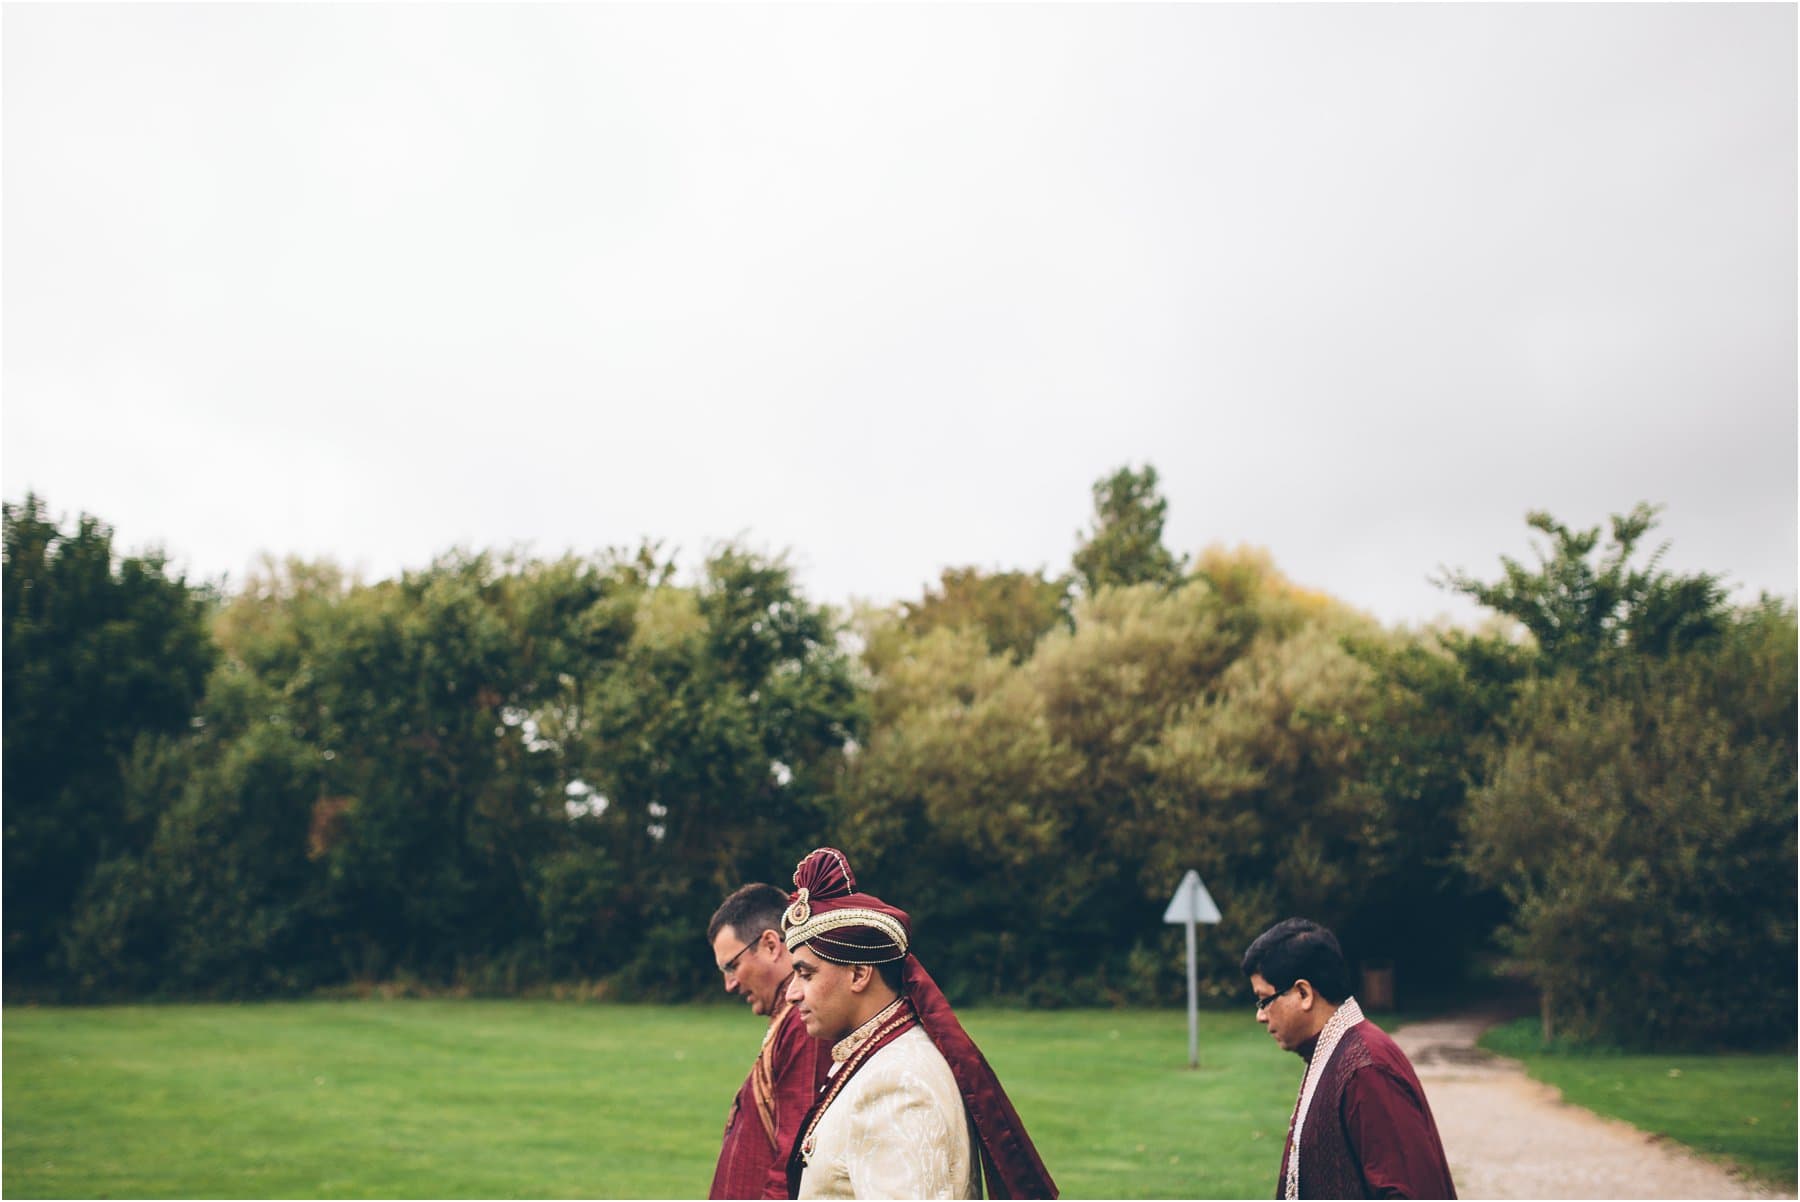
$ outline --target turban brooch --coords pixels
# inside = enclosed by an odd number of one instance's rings
[[[799,863],[792,878],[796,889],[783,916],[784,938],[791,951],[809,943],[819,957],[837,964],[877,964],[901,960],[908,952],[910,921],[905,913],[869,895],[855,892],[855,878],[845,855],[836,849],[827,847],[813,851]]]

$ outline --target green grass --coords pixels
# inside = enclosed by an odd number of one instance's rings
[[[727,1107],[757,1048],[761,1023],[741,1009],[718,1006],[651,1007],[553,1002],[444,1000],[319,1002],[72,1009],[8,1007],[4,1017],[4,1157],[0,1188],[9,1197],[698,1197],[708,1188]],[[997,1069],[1066,1197],[1265,1197],[1272,1189],[1300,1063],[1273,1047],[1246,1010],[1201,1016],[1201,1071],[1186,1069],[1186,1020],[1182,1012],[968,1010],[963,1021]]]
[[[1796,1163],[1800,1150],[1795,1108],[1797,1069],[1793,1052],[1761,1054],[1631,1054],[1559,1044],[1544,1051],[1537,1019],[1522,1019],[1487,1032],[1481,1040],[1482,1047],[1523,1061],[1530,1075],[1559,1089],[1568,1101],[1667,1138],[1792,1191],[1796,1185]]]

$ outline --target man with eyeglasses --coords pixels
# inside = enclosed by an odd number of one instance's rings
[[[1290,918],[1266,930],[1247,949],[1241,965],[1255,995],[1256,1017],[1280,1047],[1300,1055],[1307,1065],[1288,1132],[1276,1198],[1456,1198],[1444,1150],[1422,1087],[1408,1059],[1389,1036],[1364,1017],[1349,988],[1349,970],[1333,932],[1306,919]]]
[[[761,1049],[728,1114],[721,1152],[708,1198],[787,1198],[787,1160],[801,1123],[831,1065],[829,1046],[811,1038],[786,994],[793,970],[789,953],[779,933],[788,895],[770,884],[748,884],[728,896],[709,921],[707,937],[726,992],[742,997],[754,1014],[769,1018]]]

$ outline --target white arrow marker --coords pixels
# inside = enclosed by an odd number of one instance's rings
[[[1221,919],[1221,914],[1196,871],[1190,869],[1181,881],[1164,914],[1164,922],[1185,925],[1186,932],[1190,1068],[1198,1068],[1197,1035],[1197,970],[1196,923],[1217,924]]]

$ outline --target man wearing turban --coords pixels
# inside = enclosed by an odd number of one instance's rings
[[[857,890],[849,861],[838,849],[820,847],[799,863],[783,927],[795,974],[787,993],[812,1037],[832,1043],[830,1076],[804,1119],[787,1163],[792,1198],[980,1198],[985,1177],[987,1197],[1056,1199],[1056,1188],[998,1079],[910,948],[910,921],[906,913]]]

